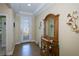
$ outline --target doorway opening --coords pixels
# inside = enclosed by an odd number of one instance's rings
[[[21,27],[20,25],[21,29],[21,41],[22,43],[26,42],[30,42],[32,39],[32,17],[30,16],[21,16],[21,22],[20,20]]]
[[[6,16],[0,16],[0,56],[6,55]]]

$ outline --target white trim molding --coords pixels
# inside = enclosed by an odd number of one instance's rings
[[[37,8],[33,14],[37,14],[35,13],[39,12],[39,10],[40,10],[47,4],[44,3],[42,4]]]

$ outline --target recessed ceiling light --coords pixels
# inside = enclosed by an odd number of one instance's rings
[[[31,6],[30,2],[28,5],[27,3],[27,6]]]

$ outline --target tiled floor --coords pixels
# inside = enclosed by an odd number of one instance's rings
[[[14,51],[13,56],[40,56],[40,48],[34,43],[22,43],[24,44],[20,44],[16,45]]]

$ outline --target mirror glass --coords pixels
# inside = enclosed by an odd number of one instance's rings
[[[54,37],[54,18],[52,17],[47,18],[48,20],[46,22],[46,35],[50,37]]]

